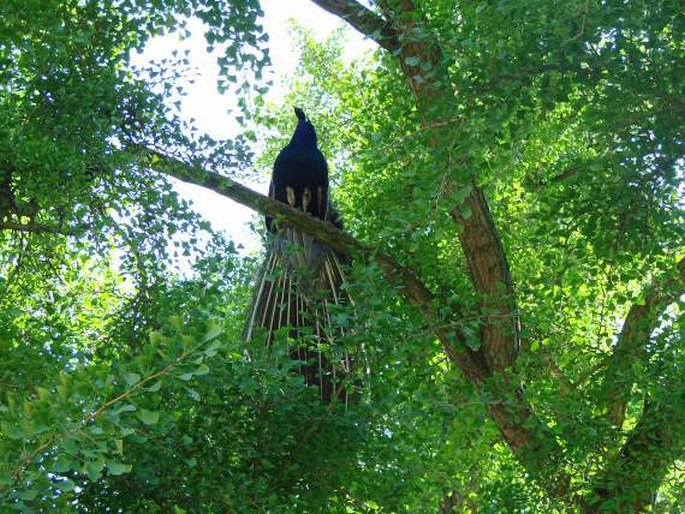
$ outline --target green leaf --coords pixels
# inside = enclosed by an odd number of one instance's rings
[[[197,367],[193,373],[195,375],[196,375],[200,376],[208,374],[210,372],[210,368],[209,367],[206,363],[202,363],[198,368]]]
[[[74,482],[69,479],[65,479],[67,480],[61,480],[57,483],[57,487],[60,491],[65,492],[69,492],[74,490],[76,486]]]
[[[212,357],[217,354],[218,350],[221,346],[221,343],[218,341],[214,341],[205,349],[203,353],[208,357]]]
[[[169,323],[175,330],[180,332],[183,328],[184,325],[183,320],[180,316],[171,316],[167,319]]]
[[[61,442],[61,447],[63,452],[64,452],[68,455],[75,456],[79,452],[79,448],[75,440],[71,437],[65,437]]]
[[[137,410],[137,407],[132,404],[128,403],[127,403],[118,407],[112,411],[114,415],[117,415],[126,412],[133,412]]]
[[[5,421],[0,423],[0,428],[2,429],[2,433],[7,437],[14,440],[24,439],[24,431],[18,426],[9,423]]]
[[[187,387],[183,388],[185,389],[194,401],[198,401],[201,399],[201,395],[195,390],[191,388]]]
[[[88,461],[84,466],[84,470],[88,476],[91,481],[95,481],[99,479],[105,466],[105,462],[104,459],[95,459],[97,460]]]
[[[150,345],[157,346],[165,340],[165,337],[159,332],[155,331],[151,331],[149,334]]]
[[[18,495],[18,497],[22,500],[27,501],[31,501],[35,499],[38,495],[38,491],[34,489],[29,489],[27,490],[21,491]]]
[[[135,434],[135,430],[133,428],[129,427],[122,427],[119,433],[121,437],[126,437],[130,435]]]
[[[139,382],[141,377],[140,378],[140,374],[136,373],[125,373],[124,372],[123,377],[125,381],[128,386],[132,386]]]
[[[182,336],[181,334],[181,339],[184,349],[187,351],[191,350],[197,343],[197,339],[192,335],[188,334],[183,334]]]
[[[52,467],[52,471],[59,473],[63,473],[70,470],[75,469],[75,461],[71,460],[68,455],[60,455],[57,459],[55,463]]]
[[[136,415],[144,424],[148,425],[152,425],[156,424],[159,420],[159,412],[150,411],[146,409],[140,409]]]
[[[216,324],[212,324],[205,334],[202,340],[203,343],[207,342],[214,339],[220,335],[223,331],[223,329],[220,325]]]
[[[112,475],[117,476],[130,472],[132,468],[132,465],[122,463],[118,461],[111,460],[107,460],[107,464],[106,462],[108,472]]]
[[[146,391],[147,390],[149,392],[158,392],[161,388],[162,383],[160,379],[159,381],[155,382],[152,386],[147,387]]]

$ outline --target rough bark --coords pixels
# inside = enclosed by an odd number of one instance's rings
[[[518,352],[518,319],[515,306],[513,286],[506,258],[483,192],[475,184],[472,193],[466,198],[463,206],[455,207],[451,213],[456,222],[464,227],[460,234],[460,241],[469,266],[472,280],[476,289],[482,295],[481,314],[484,320],[482,328],[482,350],[489,369],[496,371],[504,370],[513,363]]]
[[[342,19],[364,35],[377,43],[383,48],[392,52],[396,51],[400,45],[397,38],[398,34],[392,24],[380,16],[367,9],[366,7],[353,0],[313,0],[313,3],[330,13]]]
[[[460,243],[468,264],[475,290],[482,296],[482,319],[481,342],[482,352],[490,372],[501,372],[513,364],[518,351],[518,322],[513,293],[513,287],[505,254],[484,194],[474,181],[470,192],[461,205],[456,205],[452,210],[452,217],[462,228],[459,235]],[[400,0],[396,2],[381,2],[387,18],[392,19],[399,35],[400,46],[397,57],[419,109],[425,127],[432,132],[430,141],[438,153],[452,137],[447,126],[443,124],[444,106],[450,104],[454,92],[444,86],[450,82],[443,75],[443,52],[425,26],[414,2],[410,0]]]
[[[481,348],[468,363],[477,362],[480,366],[476,373],[454,354],[447,354],[479,388],[488,388],[493,381],[498,385],[491,390],[492,400],[487,405],[488,411],[512,450],[531,473],[548,472],[560,448],[537,419],[524,397],[516,376],[508,371],[515,359],[518,349],[518,320],[513,295],[513,287],[506,258],[484,194],[475,182],[463,204],[453,207],[452,216],[461,227],[459,240],[468,264],[474,287],[482,299],[482,311]],[[448,80],[441,80],[443,69],[443,52],[426,27],[414,2],[410,0],[379,1],[386,22],[391,24],[390,32],[396,35],[399,46],[392,54],[397,57],[420,112],[424,127],[431,132],[430,140],[437,154],[452,136],[442,118],[444,106],[449,104],[453,92],[447,89]],[[376,20],[378,15],[356,2],[312,0],[316,4],[345,20],[365,35],[372,36],[364,30],[371,22],[362,22],[363,19]]]
[[[659,317],[667,307],[685,293],[685,259],[679,259],[675,272],[664,273],[654,278],[642,293],[642,301],[633,305],[630,309],[622,327],[618,340],[608,361],[603,380],[605,396],[599,400],[606,407],[608,420],[617,427],[621,427],[624,421],[627,402],[630,400],[632,387],[636,380],[635,364],[644,361],[645,347],[656,324]]]
[[[645,510],[653,500],[659,486],[682,447],[683,427],[685,422],[684,403],[685,399],[682,390],[668,405],[660,404],[650,400],[645,402],[642,417],[617,455],[609,461],[602,476],[597,480],[598,484],[583,508],[583,512],[590,514],[605,512],[640,512]]]

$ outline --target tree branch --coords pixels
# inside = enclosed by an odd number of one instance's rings
[[[395,52],[399,49],[400,45],[398,38],[398,33],[391,23],[356,1],[352,0],[312,0],[312,2],[328,12],[340,18],[345,21],[358,31],[378,44],[383,48],[391,52]]]
[[[475,183],[463,204],[453,207],[452,217],[462,228],[459,237],[471,274],[474,287],[482,299],[481,305],[484,321],[481,332],[481,350],[469,354],[471,362],[480,362],[477,375],[465,372],[481,390],[485,388],[491,400],[486,405],[490,415],[510,447],[530,473],[547,476],[549,480],[546,485],[553,495],[566,488],[569,479],[555,461],[560,452],[557,442],[535,416],[525,399],[517,377],[509,371],[518,352],[518,319],[508,265],[498,234],[483,192]],[[444,124],[445,107],[454,104],[454,92],[449,87],[450,81],[446,78],[442,51],[412,0],[398,0],[392,3],[381,2],[386,18],[390,20],[399,44],[397,49],[382,45],[396,56],[418,106],[424,127],[431,127],[429,142],[438,155],[453,142],[452,124]],[[316,4],[339,16],[371,38],[371,34],[361,25],[356,25],[349,9],[356,9],[368,16],[374,15],[356,2],[312,0]],[[448,351],[448,356],[464,370],[464,363],[459,360],[463,352],[455,354]],[[483,381],[483,370],[490,380]],[[447,163],[448,173],[452,165]]]
[[[454,220],[465,229],[458,235],[470,270],[473,284],[482,297],[481,308],[485,320],[481,334],[484,356],[490,368],[494,371],[502,371],[514,362],[519,348],[518,335],[518,318],[516,311],[513,286],[506,257],[498,235],[484,194],[480,188],[474,184],[471,193],[466,197],[462,206],[455,207],[451,213]]]
[[[57,228],[31,222],[25,223],[21,223],[9,221],[0,222],[0,230],[6,230],[18,232],[41,233],[64,234],[65,232]]]
[[[487,375],[487,371],[478,355],[466,343],[466,336],[460,332],[451,332],[445,327],[456,326],[440,319],[435,307],[436,301],[432,294],[418,277],[410,270],[397,263],[392,257],[365,246],[351,236],[338,230],[334,225],[320,220],[282,203],[255,192],[244,186],[228,178],[181,161],[157,151],[138,146],[135,150],[138,157],[143,159],[150,168],[180,180],[204,187],[264,214],[283,219],[289,225],[309,234],[339,252],[353,257],[376,262],[381,268],[389,279],[401,285],[406,299],[419,308],[425,319],[440,341],[444,350],[451,360],[456,363],[464,374],[477,383],[481,383]]]
[[[156,151],[143,147],[136,147],[135,152],[147,167],[180,180],[204,187],[264,214],[283,219],[289,225],[309,234],[337,251],[353,257],[376,262],[391,281],[401,284],[404,297],[419,309],[447,355],[471,381],[491,399],[485,404],[488,411],[513,451],[532,473],[549,476],[553,458],[558,452],[556,441],[548,435],[544,427],[538,422],[529,406],[523,399],[522,391],[511,376],[492,375],[480,352],[472,350],[466,343],[466,335],[456,329],[461,313],[453,312],[450,320],[440,319],[436,307],[438,302],[419,278],[410,270],[397,263],[392,257],[367,247],[349,235],[340,231],[333,225],[313,217],[287,205],[257,193],[226,177],[208,171],[196,165],[188,164]],[[565,486],[566,479],[556,475],[554,480],[550,480],[550,488],[556,490]]]
[[[453,220],[463,228],[459,234],[460,243],[468,264],[473,284],[482,299],[481,305],[484,322],[481,332],[481,352],[491,372],[501,372],[513,364],[519,349],[519,322],[514,296],[514,290],[507,260],[484,194],[478,185],[473,182],[471,190],[462,204],[451,210]],[[441,80],[443,54],[434,37],[427,31],[415,4],[412,0],[399,0],[391,7],[387,1],[381,3],[388,18],[392,20],[400,35],[399,62],[421,112],[423,126],[431,127],[432,137],[428,140],[435,149],[441,151],[453,137],[450,126],[443,125],[444,106],[452,103],[454,95],[446,86],[450,80]]]
[[[630,391],[636,380],[634,364],[643,360],[645,347],[661,313],[672,303],[685,293],[685,258],[681,258],[672,272],[659,275],[644,289],[641,296],[644,300],[631,307],[625,320],[617,342],[608,361],[603,379],[605,395],[601,400],[607,408],[607,416],[610,422],[616,426],[622,426],[625,416],[626,405],[630,398]]]
[[[685,416],[684,406],[685,398],[682,390],[671,393],[668,404],[646,400],[642,417],[617,455],[606,464],[605,471],[583,509],[584,513],[617,512],[642,512],[652,500],[660,484],[673,462],[680,454]]]

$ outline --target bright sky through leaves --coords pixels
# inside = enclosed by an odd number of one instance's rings
[[[229,94],[221,95],[216,88],[218,68],[215,55],[207,53],[201,23],[195,20],[190,23],[191,37],[183,41],[175,34],[156,37],[149,42],[144,52],[133,59],[138,64],[173,56],[171,52],[189,50],[190,65],[195,71],[192,75],[193,82],[184,84],[188,94],[181,99],[181,115],[187,119],[194,118],[197,126],[214,138],[229,138],[238,132],[226,114],[233,100]],[[336,28],[340,26],[339,20],[305,0],[262,0],[265,17],[263,21],[265,29],[269,36],[269,48],[272,64],[270,72],[274,85],[269,92],[269,99],[277,103],[286,91],[285,80],[296,71],[299,56],[291,34],[293,20],[302,27],[313,31],[317,39],[324,39]],[[248,253],[257,250],[260,244],[258,239],[250,229],[249,222],[258,218],[251,210],[206,189],[174,181],[177,189],[184,198],[193,202],[193,208],[211,222],[214,228],[225,231],[235,242],[243,245]],[[372,46],[357,33],[350,30],[350,43],[347,48],[349,57],[354,57]],[[268,187],[268,170],[264,170],[261,181],[247,185],[266,195]],[[261,221],[256,226],[261,229]]]

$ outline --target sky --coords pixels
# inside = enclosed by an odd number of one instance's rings
[[[191,23],[192,37],[182,41],[174,34],[152,38],[141,55],[134,57],[134,63],[142,63],[172,55],[173,50],[190,50],[191,65],[198,69],[194,83],[187,85],[187,95],[182,99],[181,115],[187,119],[193,117],[199,129],[216,138],[229,138],[237,132],[237,127],[230,125],[231,119],[227,114],[232,100],[229,95],[220,95],[216,87],[218,67],[215,61],[216,57],[207,53],[200,21]],[[301,26],[313,30],[317,39],[322,40],[343,23],[308,0],[260,0],[265,16],[263,20],[264,27],[269,36],[269,47],[274,85],[269,93],[269,99],[276,102],[284,93],[284,79],[295,71],[299,57],[290,34],[291,19],[295,19]],[[251,221],[259,220],[256,213],[226,198],[200,187],[176,182],[175,188],[183,198],[192,201],[194,209],[211,222],[215,229],[223,231],[242,248],[243,252],[250,253],[259,250],[260,240],[249,227]],[[362,53],[372,45],[351,29],[347,48],[349,57]],[[266,195],[269,176],[264,176],[261,182],[244,184]],[[255,224],[261,228],[261,221]]]

